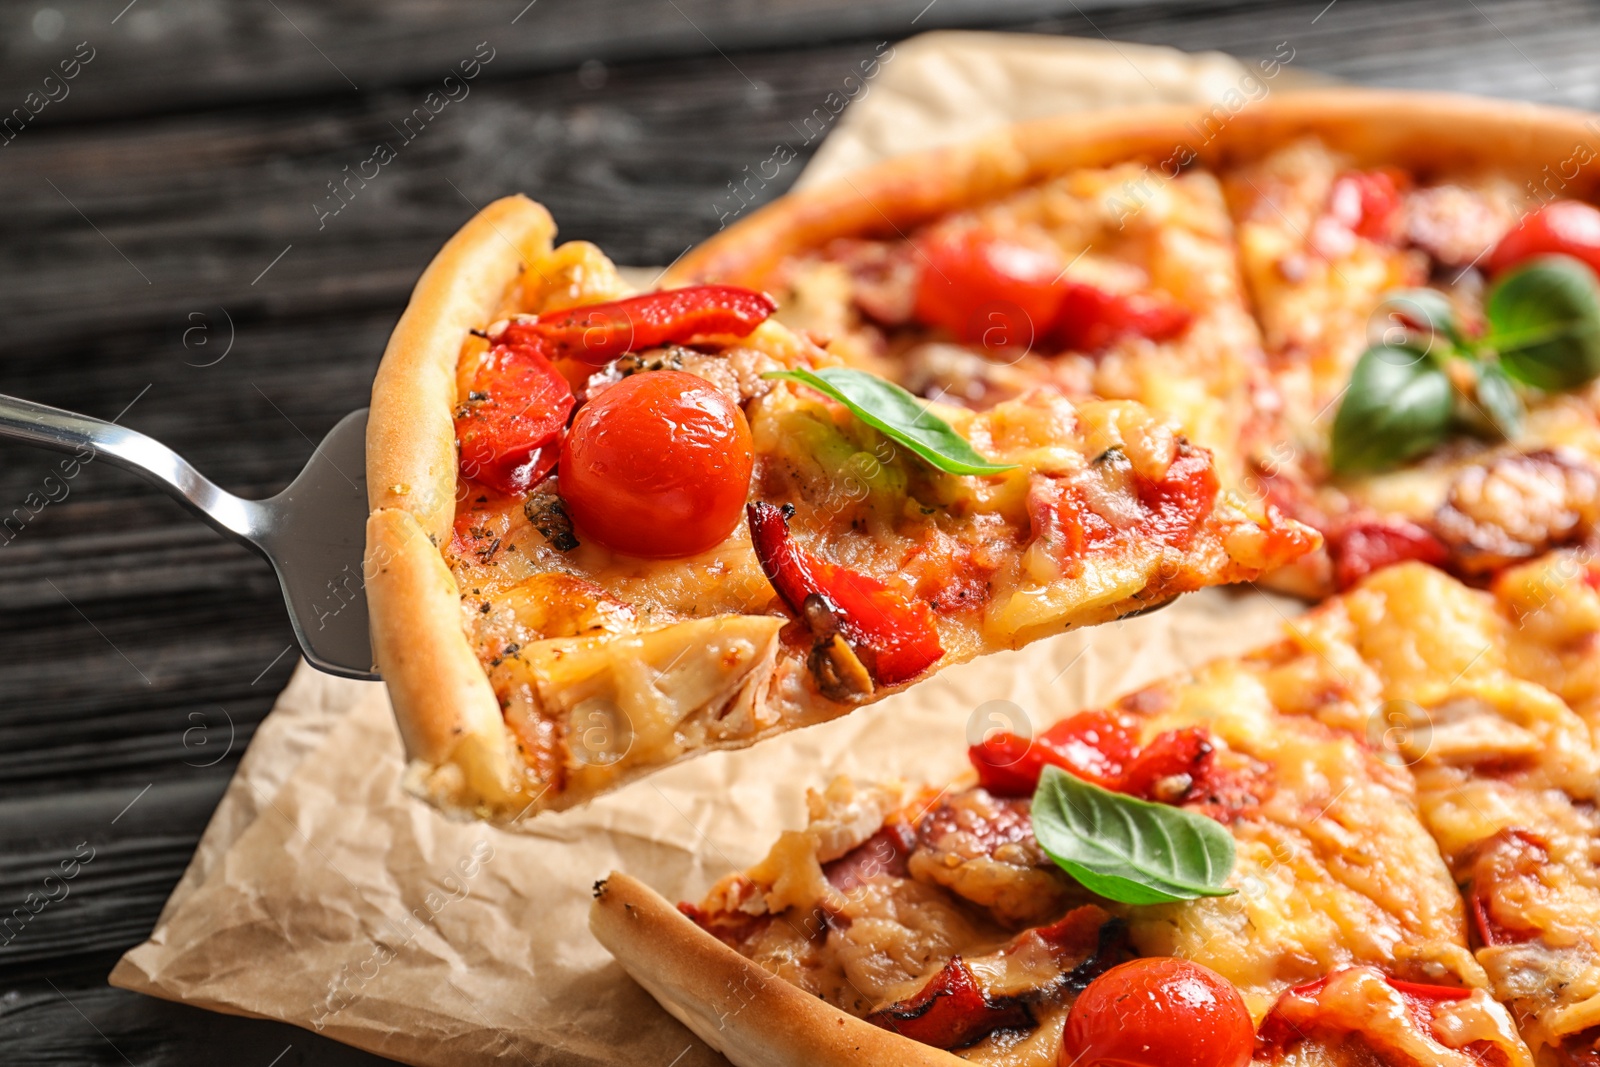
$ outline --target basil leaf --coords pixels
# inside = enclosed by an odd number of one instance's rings
[[[1224,883],[1235,865],[1235,845],[1231,834],[1214,820],[1173,806],[1149,802],[1101,788],[1052,766],[1046,766],[1033,799],[1031,812],[1035,839],[1052,860],[1087,889],[1106,898],[1128,904],[1150,904],[1234,894]]]
[[[1487,418],[1493,430],[1508,439],[1514,437],[1520,428],[1523,414],[1523,406],[1514,384],[1498,364],[1487,362],[1477,366],[1478,375],[1474,391],[1479,413]]]
[[[1380,346],[1368,349],[1359,359],[1335,419],[1332,435],[1330,462],[1335,473],[1379,471],[1431,450],[1447,435],[1455,401],[1449,377],[1434,361],[1420,351],[1403,347]]]
[[[1396,346],[1407,346],[1410,337],[1418,332],[1435,334],[1447,338],[1458,347],[1466,343],[1456,319],[1454,307],[1444,294],[1434,289],[1421,288],[1398,291],[1387,295],[1374,314],[1375,320],[1381,325],[1379,345]]]
[[[793,381],[807,386],[845,405],[858,419],[906,447],[938,469],[957,475],[987,475],[1014,469],[1018,465],[992,463],[975,450],[968,441],[946,422],[927,410],[927,404],[899,386],[866,372],[842,367],[827,367],[815,372],[802,368],[764,373],[762,378]]]
[[[1485,312],[1491,326],[1485,343],[1499,352],[1504,371],[1520,382],[1552,392],[1578,387],[1600,376],[1600,290],[1594,272],[1572,256],[1550,255],[1534,258],[1499,279],[1486,297]]]

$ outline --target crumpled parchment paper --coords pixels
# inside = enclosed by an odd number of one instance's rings
[[[717,877],[757,861],[780,830],[804,823],[804,790],[840,773],[939,782],[963,770],[968,737],[1027,717],[1036,727],[1197,662],[1265,641],[1298,605],[1252,592],[1206,591],[1152,615],[1082,631],[950,669],[912,690],[829,724],[676,766],[578,810],[540,817],[522,834],[448,820],[401,792],[402,751],[381,684],[335,679],[301,665],[260,729],[149,940],[126,953],[110,977],[113,985],[225,1012],[284,1020],[406,1063],[460,1067],[483,1063],[699,1067],[727,1063],[654,1004],[591,937],[585,921],[593,882],[615,868],[628,870],[673,899],[698,899]],[[844,173],[888,155],[971,137],[1006,121],[1111,104],[1212,99],[1239,83],[1245,69],[1230,58],[1110,42],[973,33],[933,33],[897,44],[824,142],[801,181]]]

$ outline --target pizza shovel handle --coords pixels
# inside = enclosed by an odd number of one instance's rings
[[[0,438],[74,455],[82,465],[100,459],[133,472],[154,483],[219,531],[254,547],[264,520],[259,506],[221,490],[174,451],[142,433],[108,422],[0,393]]]

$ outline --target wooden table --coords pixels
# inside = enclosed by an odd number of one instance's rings
[[[361,0],[48,0],[1,9],[0,115],[18,115],[0,128],[0,390],[121,422],[170,443],[230,491],[263,496],[283,487],[338,417],[363,403],[385,339],[422,264],[477,205],[516,189],[545,201],[569,238],[593,239],[624,264],[666,263],[715,230],[730,180],[771,151],[878,43],[941,27],[980,27],[1105,37],[1264,57],[1289,41],[1297,66],[1368,84],[1468,91],[1593,108],[1600,104],[1600,9],[1572,0],[1346,0],[1201,6],[1007,0],[512,0],[490,4]],[[64,479],[49,455],[0,444],[0,836],[0,916],[20,907],[62,861],[94,852],[62,898],[0,933],[0,1063],[322,1065],[384,1062],[286,1025],[234,1019],[109,989],[103,979],[120,952],[147,935],[242,752],[294,664],[290,633],[268,568],[129,476],[95,463]],[[474,56],[488,59],[462,96],[408,132],[395,129],[449,73]],[[333,200],[331,190],[383,141],[404,143],[374,178]],[[800,170],[802,159],[766,190],[773,195]]]

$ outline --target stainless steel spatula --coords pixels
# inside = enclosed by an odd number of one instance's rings
[[[122,426],[0,394],[0,437],[84,457],[87,453],[144,476],[225,535],[254,549],[272,564],[283,591],[296,638],[308,662],[325,672],[351,678],[374,679],[362,565],[367,504],[364,440],[368,410],[350,412],[330,431],[300,474],[283,492],[263,501],[246,500],[224,492],[173,451],[149,437]]]

